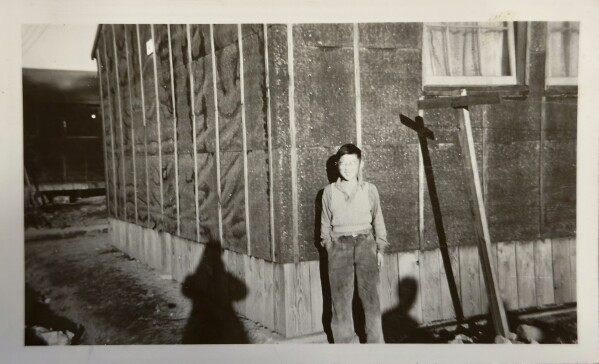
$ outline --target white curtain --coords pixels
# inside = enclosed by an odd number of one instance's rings
[[[578,52],[579,22],[548,22],[548,46],[547,51],[548,73],[547,77],[577,77],[578,69]]]
[[[426,23],[424,29],[424,41],[425,71],[427,76],[510,76],[509,48],[507,23],[492,23]]]

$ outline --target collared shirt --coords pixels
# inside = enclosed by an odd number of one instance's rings
[[[324,190],[322,198],[321,231],[321,243],[323,246],[335,236],[350,235],[357,233],[367,233],[373,230],[379,252],[382,253],[388,244],[386,230],[380,204],[380,200],[377,188],[373,184],[366,182],[358,182],[355,189],[347,193],[340,188],[341,179],[338,179],[337,182],[327,185]]]

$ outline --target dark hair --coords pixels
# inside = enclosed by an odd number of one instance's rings
[[[339,148],[338,152],[337,150],[336,156],[337,162],[344,155],[349,155],[353,154],[357,155],[358,159],[361,160],[361,149],[354,145],[355,144],[348,143]]]

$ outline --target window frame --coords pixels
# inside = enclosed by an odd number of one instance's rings
[[[427,76],[424,62],[428,62],[430,59],[425,59],[427,54],[430,54],[428,50],[426,52],[424,47],[428,47],[423,41],[422,60],[423,64],[422,71],[422,83],[423,87],[463,86],[505,86],[518,85],[518,78],[517,51],[515,25],[514,21],[507,22],[508,40],[508,52],[510,72],[510,76]],[[438,23],[430,22],[425,22],[423,25],[423,38],[428,26],[446,26],[446,32],[449,28],[447,25],[453,23],[445,22]],[[480,24],[485,22],[476,22]],[[477,28],[480,30],[480,26]]]
[[[551,52],[549,50],[551,45],[550,38],[551,40],[549,27],[551,22],[546,22],[546,46],[545,69],[545,83],[546,87],[559,86],[578,86],[578,76],[549,76],[550,72],[551,64],[550,56]],[[580,47],[578,47],[577,62],[579,65],[580,61]],[[570,25],[575,22],[569,21],[568,22],[569,27]],[[580,27],[578,30],[580,36]]]

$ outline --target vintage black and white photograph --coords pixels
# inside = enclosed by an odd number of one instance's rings
[[[478,22],[311,24],[98,24],[94,39],[68,46],[93,58],[97,72],[23,68],[24,133],[26,188],[26,344],[84,344],[383,343],[576,343],[576,149],[579,22],[518,22]],[[71,26],[29,25],[23,31],[24,58],[51,31],[66,38]]]
[[[325,21],[239,21],[235,18],[176,22],[167,17],[148,21],[20,22],[21,74],[19,136],[22,147],[22,250],[19,282],[22,299],[21,343],[26,351],[41,347],[104,347],[161,345],[186,350],[253,348],[329,348],[337,353],[353,347],[398,350],[417,343],[423,352],[440,348],[529,348],[537,351],[575,348],[590,337],[580,322],[588,319],[581,260],[590,241],[580,239],[581,153],[579,82],[582,78],[584,22],[570,16],[526,19],[509,15],[493,17],[379,22],[368,17]]]

